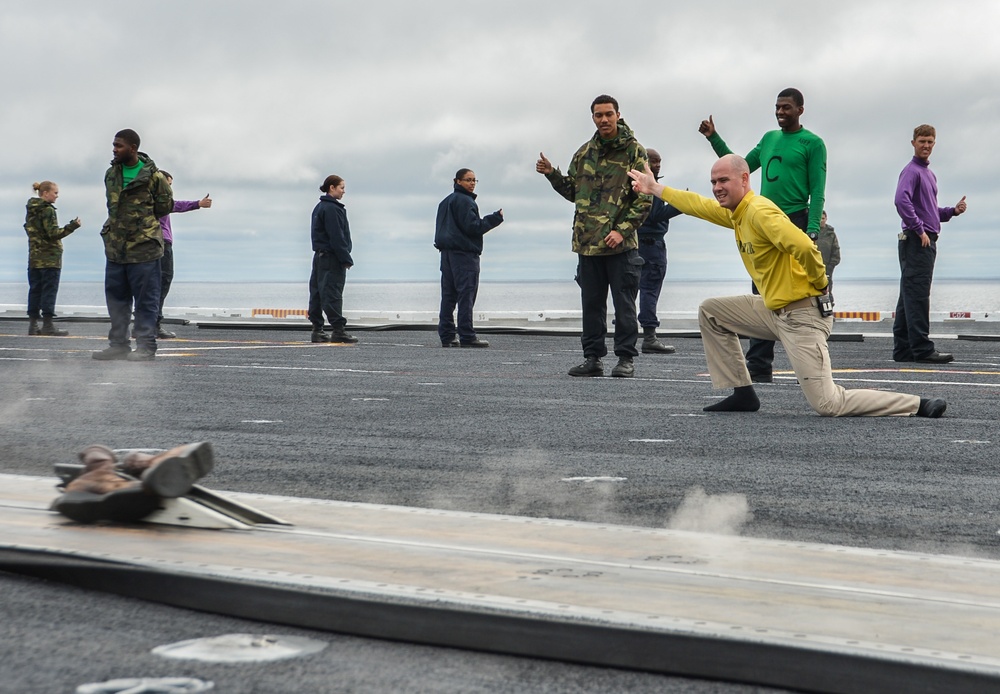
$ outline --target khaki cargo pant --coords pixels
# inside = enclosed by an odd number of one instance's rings
[[[848,390],[834,383],[827,345],[833,319],[821,317],[815,305],[790,310],[770,311],[760,296],[745,295],[707,299],[699,306],[699,323],[713,386],[720,389],[752,385],[738,335],[782,342],[806,398],[812,408],[821,416],[911,416],[918,410],[920,398],[914,395],[864,389]]]

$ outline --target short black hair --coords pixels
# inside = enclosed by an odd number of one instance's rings
[[[472,172],[472,170],[468,168],[462,168],[457,171],[455,175],[455,179],[454,179],[456,183],[460,181],[466,174]]]
[[[596,97],[591,104],[591,113],[593,114],[595,105],[609,103],[613,105],[616,113],[619,112],[619,105],[617,100],[613,97],[607,94],[603,94]]]
[[[791,98],[798,107],[804,107],[804,97],[800,90],[790,87],[780,91],[776,98]]]
[[[124,129],[115,134],[116,139],[121,139],[128,144],[133,145],[137,148],[140,146],[140,138],[136,131],[129,129]]]

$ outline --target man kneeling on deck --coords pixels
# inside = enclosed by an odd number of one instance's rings
[[[163,499],[181,497],[188,493],[196,481],[210,472],[214,462],[211,444],[205,441],[181,446],[154,455],[132,450],[119,463],[112,449],[102,445],[90,445],[78,454],[84,467],[81,474],[66,484],[63,494],[53,502],[51,509],[79,522],[88,523],[104,520],[124,522],[138,521],[159,509]]]
[[[833,322],[832,313],[823,311],[819,298],[827,295],[828,280],[820,253],[811,240],[797,228],[775,204],[750,190],[748,163],[741,157],[731,154],[718,159],[711,172],[711,183],[716,202],[696,194],[659,185],[647,165],[645,172],[630,171],[635,191],[657,196],[685,213],[734,230],[742,261],[761,294],[706,299],[699,307],[699,322],[713,387],[734,389],[733,395],[703,409],[707,411],[754,412],[761,407],[744,360],[739,335],[782,342],[809,405],[822,416],[907,416],[940,417],[947,407],[944,399],[924,399],[914,395],[861,389],[847,390],[834,383],[827,345]]]

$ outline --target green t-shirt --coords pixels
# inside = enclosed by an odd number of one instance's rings
[[[825,145],[822,139],[808,130],[802,128],[792,133],[776,130],[767,132],[755,148],[745,156],[751,172],[761,169],[760,194],[771,200],[788,215],[809,208],[808,232],[818,234],[825,201],[825,188],[827,169],[827,154]],[[718,134],[714,133],[708,140],[719,157],[733,153]]]
[[[140,159],[135,166],[129,166],[123,165],[122,169],[123,173],[123,188],[133,181],[143,167],[143,163]]]

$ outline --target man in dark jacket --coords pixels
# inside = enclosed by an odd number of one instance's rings
[[[106,198],[109,215],[101,232],[106,254],[105,295],[111,323],[108,349],[91,354],[94,359],[107,360],[153,361],[156,350],[156,321],[159,308],[161,275],[160,260],[163,254],[163,237],[158,219],[171,212],[173,205],[172,191],[165,177],[147,155],[138,151],[140,139],[135,130],[125,129],[117,133],[113,142],[113,160],[105,175]],[[127,328],[134,312],[137,350],[132,351]]]
[[[656,329],[659,325],[657,314],[657,306],[667,267],[667,256],[665,242],[665,235],[669,229],[669,220],[681,214],[681,211],[658,198],[654,197],[649,215],[638,230],[639,252],[644,262],[641,271],[639,287],[639,304],[638,321],[643,330],[642,353],[672,354],[677,350],[672,346],[664,344],[657,339]],[[662,158],[656,150],[649,148],[647,152],[648,162],[654,176],[658,181]]]
[[[346,319],[343,315],[343,294],[347,270],[353,266],[351,235],[345,207],[341,201],[346,189],[346,183],[342,177],[330,174],[319,189],[324,193],[312,212],[311,227],[312,248],[314,255],[309,286],[310,295],[309,299],[308,318],[313,325],[312,342],[356,343],[357,339],[346,332]],[[332,334],[324,331],[324,312],[332,327]]]
[[[475,173],[466,167],[457,171],[454,181],[454,191],[438,205],[434,245],[441,253],[441,300],[438,331],[443,347],[455,347],[486,348],[490,343],[478,338],[473,327],[473,309],[478,291],[480,268],[480,258],[483,248],[483,235],[503,222],[502,209],[481,218],[474,193],[477,182]],[[454,316],[457,305],[457,326]]]

